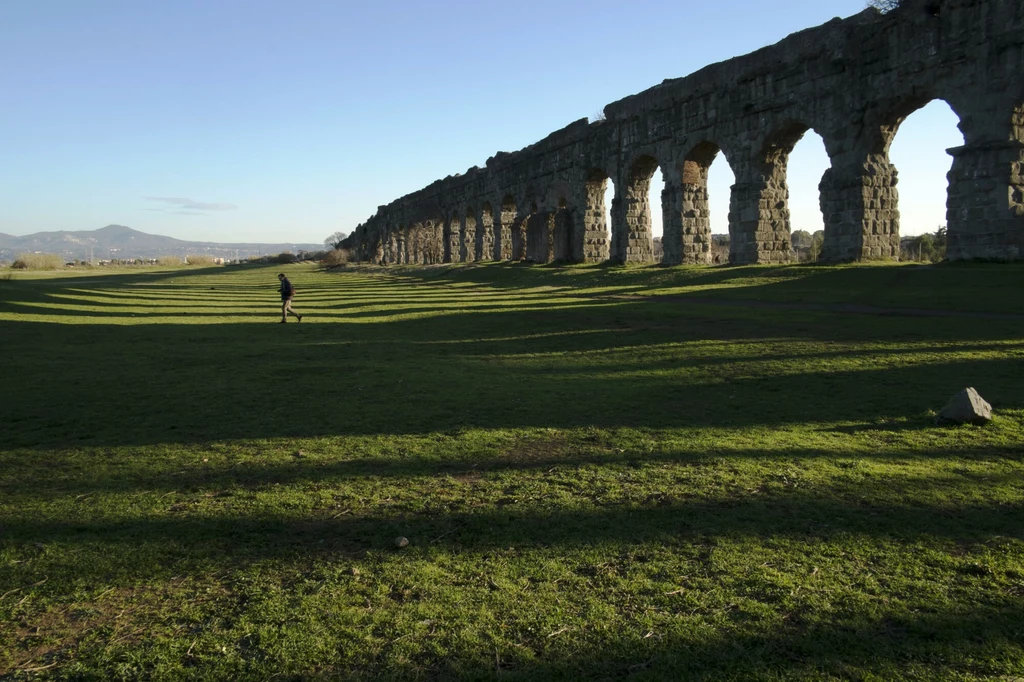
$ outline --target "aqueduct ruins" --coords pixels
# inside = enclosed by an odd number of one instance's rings
[[[947,198],[948,259],[1018,259],[1024,255],[1024,3],[1019,0],[906,0],[886,15],[872,9],[788,36],[777,44],[664,83],[606,106],[604,121],[578,121],[519,152],[495,154],[484,167],[446,178],[384,206],[352,234],[349,243],[361,260],[390,263],[431,263],[491,260],[652,262],[653,254],[648,188],[657,168],[663,169],[663,262],[669,265],[709,263],[711,242],[707,186],[708,168],[721,153],[735,173],[729,216],[731,264],[787,262],[791,257],[786,160],[794,146],[809,129],[821,135],[832,164],[818,185],[825,230],[822,259],[833,262],[897,257],[899,250],[898,175],[887,154],[902,119],[937,98],[947,102],[959,118],[965,145],[949,150],[952,159]],[[606,225],[605,188],[610,178],[614,183],[610,225]]]

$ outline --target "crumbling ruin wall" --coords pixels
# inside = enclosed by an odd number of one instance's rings
[[[787,262],[792,258],[786,168],[790,151],[809,129],[821,135],[832,164],[819,185],[825,232],[822,259],[833,262],[897,257],[899,249],[898,175],[887,154],[899,125],[907,116],[935,99],[945,100],[959,117],[965,145],[951,150],[947,211],[948,259],[1018,259],[1024,250],[1024,2],[1018,0],[905,0],[899,8],[885,15],[872,9],[788,36],[777,44],[664,83],[605,107],[605,121],[578,121],[519,152],[495,154],[483,167],[443,179],[381,207],[349,240],[360,259],[388,263],[427,263],[492,260],[652,262],[653,256],[648,185],[659,166],[663,173],[664,263],[709,263],[711,243],[707,188],[708,167],[722,153],[736,176],[729,205],[730,261],[734,264]],[[604,190],[609,178],[615,183],[610,226],[605,224]]]

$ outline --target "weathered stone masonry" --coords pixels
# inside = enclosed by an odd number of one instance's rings
[[[732,264],[787,262],[791,257],[786,165],[794,145],[811,128],[822,137],[832,163],[818,187],[825,224],[824,260],[839,261],[895,257],[899,247],[898,175],[887,154],[902,119],[934,99],[944,99],[958,115],[966,144],[953,150],[947,202],[948,258],[1018,259],[1024,255],[1024,3],[1019,0],[905,0],[899,9],[884,15],[871,10],[789,36],[780,43],[673,80],[607,106],[603,121],[581,120],[520,151],[495,154],[484,167],[446,178],[388,204],[355,230],[349,242],[361,259],[391,263],[426,263],[491,260],[650,262],[653,256],[648,185],[659,166],[663,172],[664,263],[708,263],[711,242],[707,187],[708,167],[722,152],[736,175],[729,207]],[[614,179],[611,226],[605,225],[604,189]]]

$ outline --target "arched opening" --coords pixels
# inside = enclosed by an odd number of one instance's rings
[[[398,225],[390,224],[387,229],[388,230],[387,259],[389,264],[395,264],[399,263],[399,250]]]
[[[548,210],[540,211],[535,203],[531,207],[531,211],[527,220],[526,249],[526,260],[535,263],[549,263],[554,257],[554,241],[555,213]]]
[[[494,244],[494,224],[493,211],[490,202],[484,202],[481,209],[477,226],[476,235],[476,249],[475,260],[480,261],[490,260],[493,258]]]
[[[436,219],[431,219],[424,222],[423,239],[423,264],[432,265],[438,263],[440,259],[441,241],[441,221]]]
[[[632,262],[647,263],[653,261],[652,206],[651,199],[651,180],[659,168],[658,161],[653,156],[644,155],[635,160],[631,167],[627,178],[622,209],[624,220],[624,231],[613,236],[611,248],[611,258],[617,262]],[[657,205],[660,214],[661,204],[659,190]]]
[[[432,246],[433,256],[433,263],[438,264],[444,262],[445,252],[445,240],[444,229],[445,221],[440,216],[434,219],[433,228],[433,242]]]
[[[463,240],[462,227],[462,215],[460,209],[452,209],[448,214],[445,223],[445,239],[444,246],[446,254],[445,258],[445,262],[461,262],[464,258],[461,246]]]
[[[405,226],[399,224],[396,228],[395,239],[396,237],[396,253],[395,262],[398,264],[403,264],[407,263],[407,255],[406,251],[407,247],[407,235]]]
[[[604,196],[605,218],[607,246],[607,253],[604,260],[613,260],[613,246],[620,237],[615,236],[624,230],[624,226],[621,222],[620,204],[621,200],[615,180],[608,176]]]
[[[724,264],[729,262],[730,245],[729,222],[730,199],[735,177],[728,160],[718,161],[719,156],[725,156],[715,142],[703,141],[695,146],[686,156],[681,167],[682,187],[681,208],[682,218],[683,262]]]
[[[515,199],[511,194],[507,194],[502,200],[501,209],[495,224],[495,233],[494,256],[495,260],[503,261],[512,259],[512,233],[516,218],[517,209]]]
[[[820,182],[832,164],[823,140],[813,129],[808,129],[795,144],[788,156],[786,172],[789,194],[790,236],[794,257],[799,262],[815,262],[820,255],[823,244],[825,223],[820,200]]]
[[[892,125],[883,128],[889,162],[894,169],[894,186],[898,176],[898,191],[892,190],[893,229],[899,238],[900,259],[927,262],[944,260],[946,253],[947,206],[950,196],[949,172],[953,162],[946,150],[964,145],[964,137],[959,128],[960,119],[947,102],[937,98],[923,106],[911,104],[906,107],[907,114],[897,117]]]
[[[528,227],[531,216],[536,210],[536,204],[532,203],[529,211],[522,214],[517,213],[513,223],[511,239],[512,260],[517,262],[526,260],[528,257],[527,249],[528,243]]]
[[[658,167],[649,182],[648,203],[650,214],[650,232],[652,240],[652,257],[654,262],[660,263],[665,262],[664,229],[666,202],[671,200],[665,195],[673,190],[669,188],[663,168]]]
[[[466,262],[474,262],[476,259],[476,233],[477,223],[475,210],[472,208],[468,208],[465,213],[462,224],[462,238],[461,247],[463,256],[462,260]]]
[[[431,225],[430,221],[425,221],[417,224],[417,235],[418,239],[417,250],[417,263],[422,264],[428,264],[430,253],[430,233]]]
[[[579,260],[591,263],[608,261],[609,255],[611,220],[610,213],[612,200],[614,196],[614,186],[606,172],[600,169],[592,169],[586,178],[585,205],[581,219],[583,233],[580,246],[583,251],[577,255]]]
[[[573,212],[569,209],[567,198],[563,195],[558,198],[554,219],[552,237],[552,258],[557,262],[572,262],[576,259],[573,249],[574,217]]]
[[[441,234],[442,262],[447,263],[452,262],[452,219],[450,213],[443,221]]]
[[[820,184],[831,163],[822,138],[803,122],[791,121],[774,132],[764,148],[761,181],[748,189],[746,200],[757,206],[756,219],[743,222],[742,227],[747,244],[733,251],[734,258],[741,251],[743,262],[765,262],[816,261],[824,243],[825,222],[820,203]]]
[[[420,223],[412,223],[408,229],[408,262],[411,264],[420,264],[422,261],[422,232]]]

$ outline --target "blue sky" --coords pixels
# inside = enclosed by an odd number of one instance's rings
[[[863,10],[863,0],[796,0],[766,7],[748,0],[719,0],[713,3],[529,0],[517,3],[441,0],[430,3],[321,0],[5,0],[0,5],[0,154],[0,233],[25,234],[41,230],[92,229],[115,223],[181,238],[223,241],[318,242],[337,229],[348,231],[390,200],[486,160],[494,151],[519,149],[623,96],[774,42],[791,32]],[[938,102],[910,118],[898,135],[891,154],[900,171],[904,234],[931,231],[944,222],[946,148],[962,143],[954,114]],[[817,183],[828,164],[819,140],[810,136],[796,148],[789,172],[795,228],[818,229]],[[711,190],[714,231],[725,231],[730,173],[721,157],[712,168]]]

